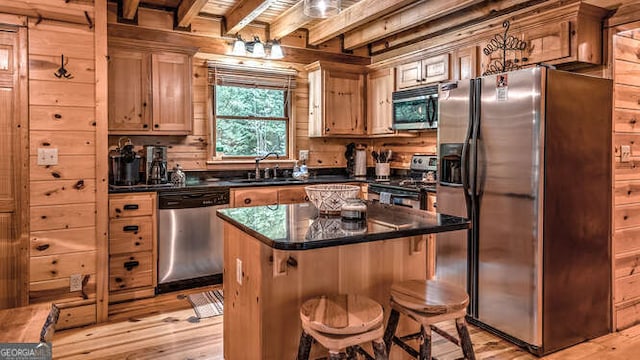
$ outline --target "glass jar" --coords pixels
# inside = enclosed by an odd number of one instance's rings
[[[366,215],[367,207],[365,202],[359,199],[347,199],[343,205],[342,205],[340,214],[343,221],[353,221],[351,222],[366,221]]]

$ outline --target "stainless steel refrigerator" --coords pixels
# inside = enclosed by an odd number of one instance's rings
[[[466,287],[470,295],[468,320],[540,355],[608,333],[611,328],[611,252],[610,248],[611,206],[611,120],[612,84],[609,80],[539,67],[440,85],[439,106],[437,211],[471,218],[472,230],[437,235],[436,278]]]

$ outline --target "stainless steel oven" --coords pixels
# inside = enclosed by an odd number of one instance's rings
[[[399,130],[411,130],[436,129],[438,125],[438,85],[434,85],[413,89],[397,91],[392,93],[393,111],[393,121],[392,128]]]
[[[368,200],[376,202],[380,202],[417,209],[423,209],[422,202],[423,197],[420,190],[404,190],[383,185],[371,184],[368,188]]]

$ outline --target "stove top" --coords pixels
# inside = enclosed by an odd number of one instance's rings
[[[376,191],[376,187],[387,191],[390,189],[394,189],[413,192],[428,191],[435,191],[436,185],[437,156],[432,155],[417,154],[412,156],[410,171],[407,175],[399,178],[393,178],[389,181],[383,182],[378,182],[369,186],[374,188],[374,192]]]

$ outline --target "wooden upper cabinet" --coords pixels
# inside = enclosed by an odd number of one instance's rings
[[[152,60],[153,108],[153,131],[190,134],[192,128],[191,73],[191,56],[184,54],[173,54],[169,53],[155,54],[151,54]]]
[[[471,79],[479,76],[478,67],[478,47],[474,45],[463,48],[457,49],[454,54],[453,69],[453,80],[462,80]]]
[[[364,78],[365,68],[359,66],[316,62],[307,66],[309,85],[309,137],[334,136],[343,136],[364,135],[366,131],[366,125],[364,119]]]
[[[148,54],[138,51],[132,51],[116,49],[110,49],[109,54],[108,74],[109,80],[109,131],[146,131],[150,128],[149,83]]]
[[[155,52],[147,49],[139,50],[127,48],[110,47],[109,52],[109,130],[110,134],[144,135],[148,134],[185,135],[191,133],[192,127],[191,56],[183,53]]]
[[[368,133],[372,135],[393,134],[392,123],[392,93],[394,89],[394,69],[391,68],[377,70],[368,74],[367,91],[367,107]]]
[[[396,88],[398,90],[412,87],[425,85],[431,83],[450,80],[450,55],[448,53],[430,57],[420,60],[407,63],[397,66],[396,71]]]

